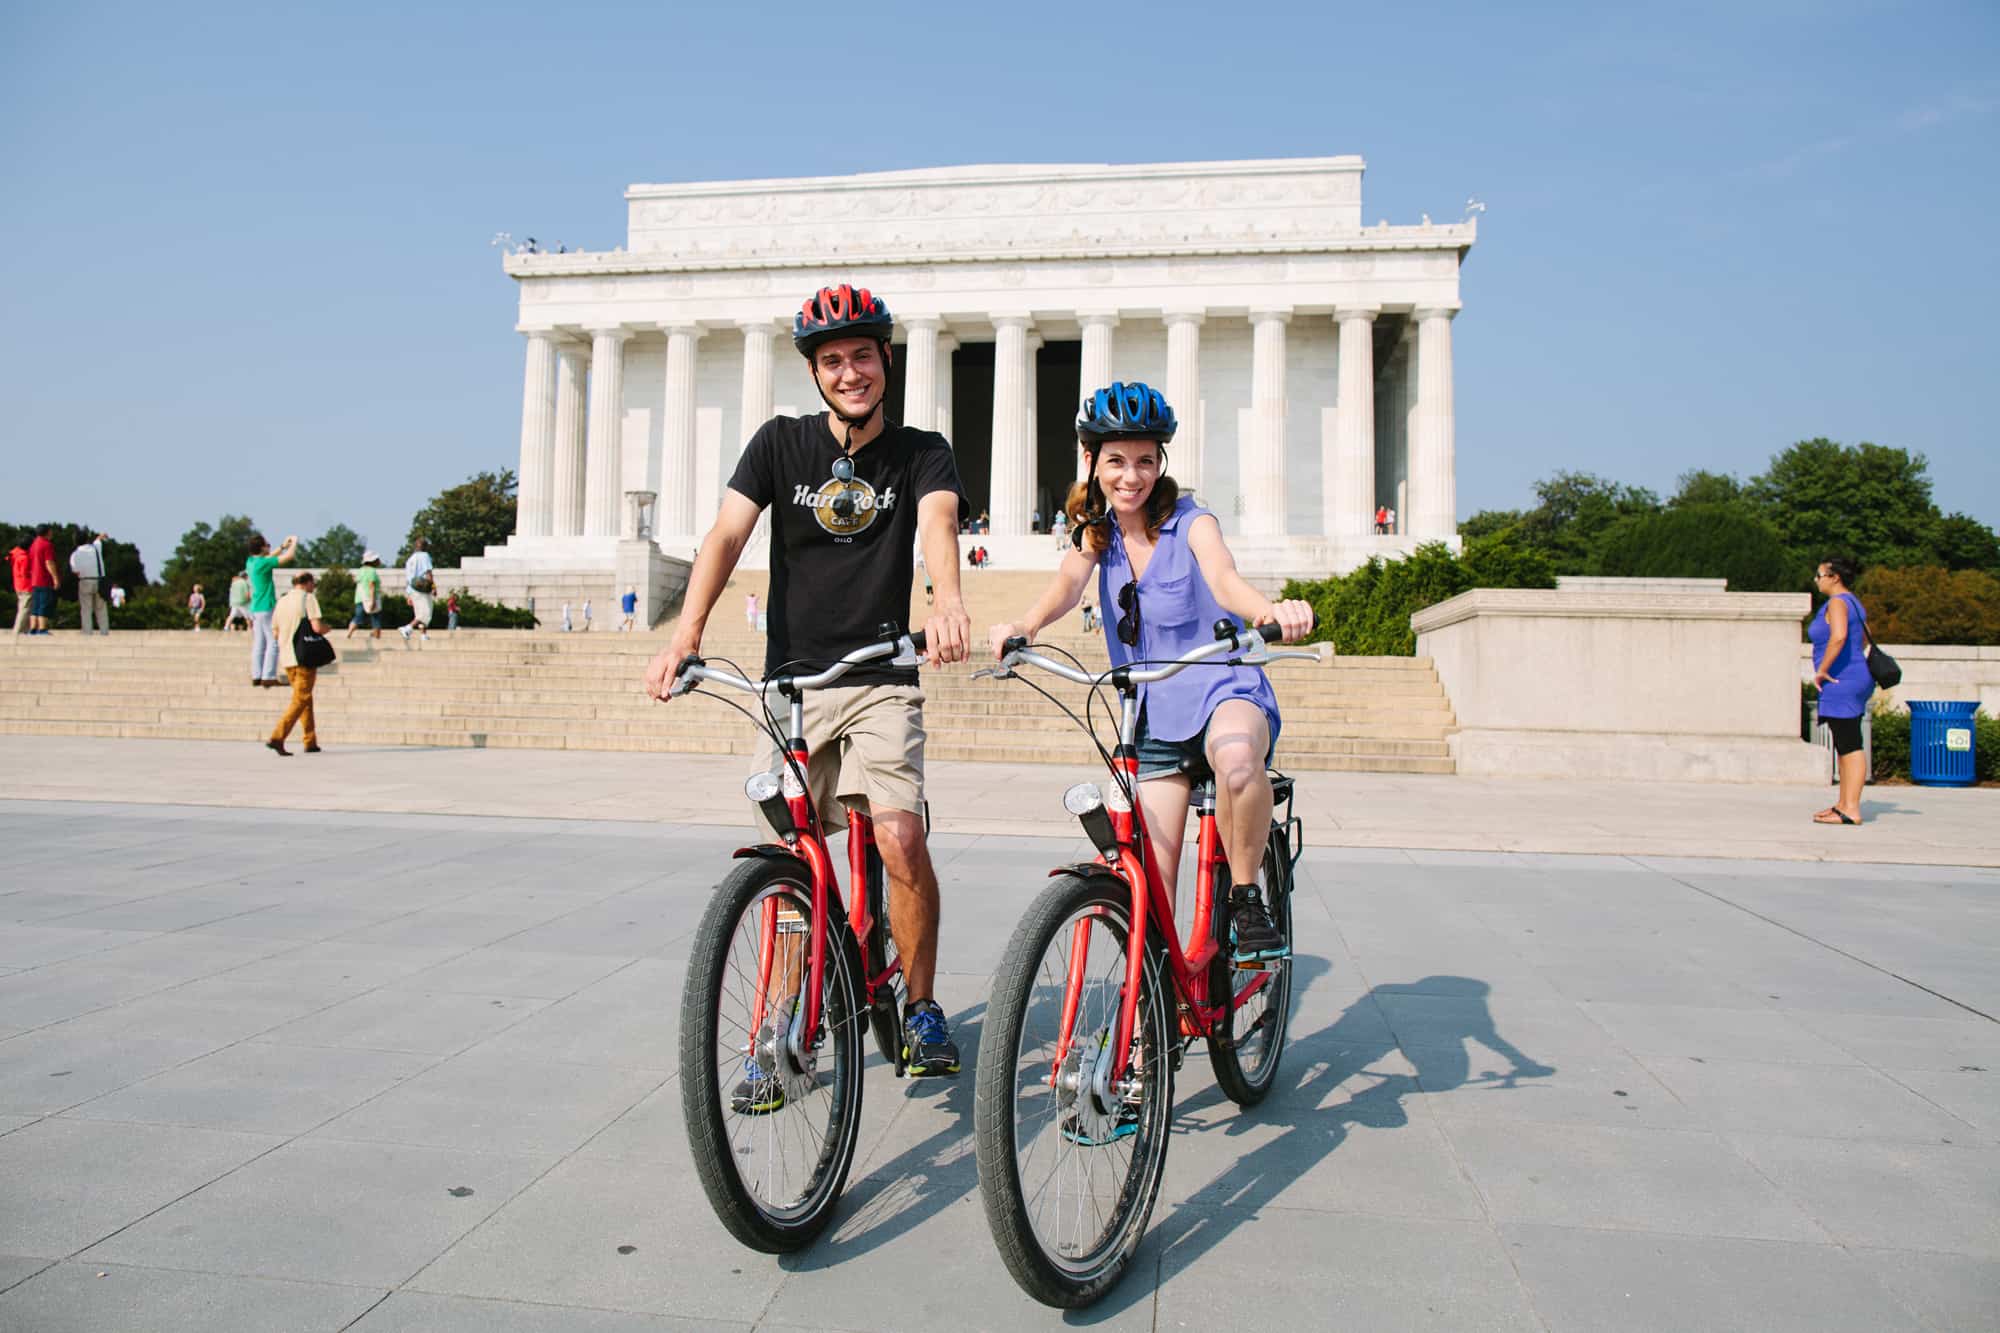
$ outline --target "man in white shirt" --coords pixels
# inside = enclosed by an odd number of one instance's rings
[[[412,551],[405,564],[406,593],[412,608],[412,621],[399,630],[407,644],[411,639],[413,631],[424,641],[428,640],[427,628],[433,614],[434,572],[432,558],[428,553],[426,539],[419,537],[412,542]]]
[[[70,559],[71,569],[78,577],[78,597],[82,632],[87,635],[92,632],[93,611],[101,634],[109,635],[109,607],[101,591],[106,573],[102,547],[107,535],[100,533],[91,541],[76,548]]]

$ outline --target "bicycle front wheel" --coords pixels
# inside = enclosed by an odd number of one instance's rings
[[[1119,1280],[1142,1239],[1162,1180],[1170,1126],[1172,1036],[1158,950],[1131,938],[1129,892],[1118,880],[1064,875],[1053,880],[1019,925],[998,970],[980,1043],[975,1106],[976,1153],[983,1204],[1003,1261],[1024,1290],[1047,1305],[1077,1308],[1097,1300]],[[1125,1081],[1109,1082],[1110,1055],[1133,948],[1143,951],[1143,968]]]
[[[1226,875],[1218,874],[1223,881],[1214,885],[1218,906],[1214,916],[1220,948],[1210,974],[1210,995],[1230,995],[1237,1001],[1232,1013],[1219,1023],[1209,1042],[1210,1062],[1219,1088],[1242,1108],[1261,1103],[1275,1084],[1289,1022],[1294,965],[1290,953],[1257,971],[1235,969],[1229,962],[1230,943],[1226,895],[1229,887]],[[1274,826],[1263,860],[1263,881],[1267,906],[1289,949],[1294,943],[1291,865],[1281,834]]]
[[[857,954],[845,926],[837,926],[829,940],[820,993],[821,1024],[815,1033],[795,1032],[809,971],[812,888],[807,869],[797,861],[760,858],[743,860],[719,886],[694,939],[683,1002],[680,1062],[683,1108],[697,1175],[721,1222],[746,1246],[772,1253],[794,1251],[811,1242],[829,1223],[854,1157],[859,1131],[863,1062]]]

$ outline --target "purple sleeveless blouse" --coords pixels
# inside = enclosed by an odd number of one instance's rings
[[[1136,651],[1117,639],[1118,593],[1131,578],[1131,562],[1116,522],[1110,524],[1110,543],[1098,562],[1099,599],[1110,660],[1117,667],[1139,660],[1170,660],[1214,640],[1214,622],[1233,616],[1216,601],[1189,546],[1188,532],[1197,517],[1211,513],[1186,495],[1160,528],[1155,552],[1137,586],[1140,610],[1140,637]],[[1177,741],[1200,736],[1216,706],[1225,699],[1242,698],[1256,703],[1266,714],[1273,746],[1280,732],[1279,710],[1271,685],[1259,667],[1192,666],[1169,679],[1140,687],[1148,734],[1162,740]]]

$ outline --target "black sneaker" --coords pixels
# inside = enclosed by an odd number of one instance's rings
[[[903,1060],[909,1077],[954,1075],[960,1072],[960,1058],[957,1046],[951,1041],[943,1011],[933,1000],[913,1001],[906,1009],[903,1024]]]
[[[783,1108],[786,1103],[786,1096],[782,1080],[773,1072],[766,1072],[755,1058],[746,1057],[743,1067],[743,1078],[736,1085],[731,1094],[731,1108],[737,1115],[756,1116],[771,1114]]]
[[[1239,964],[1252,964],[1282,958],[1290,954],[1289,946],[1265,905],[1257,884],[1233,886],[1229,893],[1232,932],[1234,937],[1233,960]]]

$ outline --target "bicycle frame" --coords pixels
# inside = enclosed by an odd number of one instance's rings
[[[1101,850],[1096,862],[1118,877],[1130,891],[1130,939],[1139,945],[1127,948],[1127,971],[1109,1065],[1096,1090],[1103,1095],[1126,1078],[1144,966],[1144,941],[1156,930],[1165,947],[1167,970],[1180,1003],[1182,1036],[1215,1039],[1218,1026],[1269,983],[1272,973],[1266,968],[1225,997],[1210,997],[1210,974],[1221,947],[1215,936],[1214,869],[1225,862],[1212,801],[1200,806],[1189,941],[1199,941],[1191,952],[1184,947],[1174,920],[1172,900],[1151,851],[1143,806],[1136,798],[1139,786],[1136,740],[1140,709],[1138,686],[1144,680],[1162,678],[1207,657],[1228,653],[1234,660],[1265,645],[1255,630],[1208,646],[1165,669],[1140,672],[1126,666],[1085,681],[1093,685],[1107,678],[1119,692],[1121,703],[1119,741],[1110,761],[1121,799],[1110,802],[1109,815],[1115,846]],[[1062,1030],[1049,1077],[1052,1086],[1070,1054],[1074,1019],[1087,973],[1091,919],[1076,921],[1064,999]],[[1081,675],[1037,656],[1023,658],[1073,680]]]
[[[759,684],[708,667],[699,658],[689,657],[674,688],[682,693],[703,681],[717,681],[761,696],[774,689],[788,700],[788,720],[781,788],[791,828],[779,841],[738,848],[735,857],[787,857],[802,860],[811,878],[812,904],[803,974],[803,997],[787,1038],[793,1057],[803,1062],[809,1046],[817,1043],[822,1015],[821,1000],[834,910],[842,911],[857,941],[865,944],[877,926],[866,888],[870,871],[869,855],[875,848],[872,818],[850,809],[847,813],[849,875],[854,891],[852,903],[844,902],[822,819],[799,776],[809,772],[810,753],[804,737],[803,690],[830,683],[853,665],[895,652],[900,662],[923,650],[921,634],[904,636],[849,655],[824,672],[803,680],[787,676]],[[766,901],[761,910],[757,991],[752,1003],[753,1031],[760,1027],[769,1012],[773,978],[781,965],[790,972],[779,937],[786,934],[783,911],[775,901]],[[879,990],[901,972],[901,959],[892,960],[878,975],[870,975],[864,950],[860,979],[864,1009],[873,1005]]]

